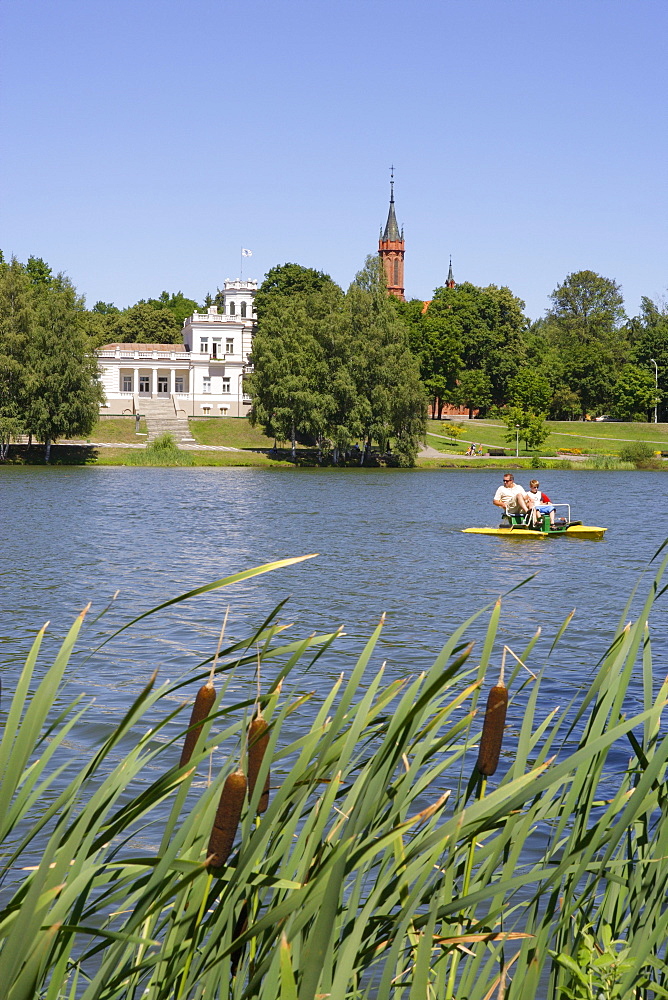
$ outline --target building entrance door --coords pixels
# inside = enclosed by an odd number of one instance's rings
[[[157,383],[157,390],[158,394],[168,394],[169,388],[169,381],[168,376],[158,376]]]

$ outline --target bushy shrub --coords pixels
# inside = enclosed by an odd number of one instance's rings
[[[639,441],[627,444],[622,447],[620,451],[620,457],[622,461],[631,462],[637,467],[642,463],[646,463],[654,458],[654,452],[652,446],[645,442]]]
[[[135,451],[129,456],[128,464],[139,466],[161,466],[172,467],[177,466],[188,467],[194,465],[194,459],[191,454],[178,448],[171,434],[164,433],[148,444],[145,450]]]

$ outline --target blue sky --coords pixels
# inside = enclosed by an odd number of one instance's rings
[[[395,165],[397,217],[406,232],[406,296],[426,298],[444,281],[451,253],[456,280],[509,286],[536,319],[548,308],[550,291],[572,271],[589,268],[621,283],[628,313],[637,314],[642,294],[661,299],[668,290],[667,78],[668,1],[664,0],[362,0],[188,0],[4,0],[0,8],[2,123],[0,246],[6,254],[41,256],[69,275],[90,306],[99,298],[122,307],[167,289],[199,299],[239,273],[241,246],[253,249],[243,274],[260,279],[271,266],[292,261],[324,270],[346,288],[376,243],[387,213],[390,163]]]

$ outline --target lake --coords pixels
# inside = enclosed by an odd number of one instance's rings
[[[517,475],[524,487],[535,474],[554,502],[570,501],[574,518],[610,528],[602,542],[567,539],[518,540],[461,534],[465,526],[499,524],[498,510],[490,504],[502,471],[184,469],[5,467],[0,473],[4,529],[1,586],[3,620],[1,629],[3,690],[8,691],[38,627],[50,619],[48,650],[63,636],[77,612],[90,600],[93,609],[68,675],[73,687],[95,695],[101,710],[113,719],[158,665],[161,677],[176,678],[213,652],[225,607],[230,604],[228,638],[243,639],[281,599],[290,598],[280,620],[294,623],[289,634],[295,638],[345,625],[345,634],[309,674],[308,687],[323,688],[351,665],[382,614],[388,615],[376,663],[386,658],[388,677],[413,673],[431,664],[449,633],[468,616],[531,576],[531,580],[504,599],[499,640],[506,643],[519,652],[539,625],[544,630],[531,664],[542,667],[559,624],[574,607],[577,612],[549,665],[543,696],[562,706],[591,674],[610,640],[629,593],[668,532],[661,513],[666,479],[657,473],[547,471]],[[84,655],[119,625],[153,606],[210,581],[276,558],[318,552],[315,559],[173,607],[125,632],[91,660]],[[664,596],[654,615],[652,630],[657,662],[666,666],[668,643]],[[100,732],[92,725],[80,738],[94,742]],[[484,634],[485,617],[472,627],[472,638]],[[119,594],[108,614],[96,619],[117,590]]]

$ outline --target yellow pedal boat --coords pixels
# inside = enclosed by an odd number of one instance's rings
[[[601,540],[607,528],[603,527],[583,525],[580,521],[571,520],[570,504],[553,504],[553,510],[557,507],[565,508],[564,517],[556,518],[552,524],[548,516],[539,517],[534,511],[527,515],[521,514],[504,514],[504,521],[497,527],[473,527],[461,530],[466,533],[470,533],[518,538],[544,538],[565,536],[573,538],[596,540]]]
[[[554,530],[545,531],[524,525],[520,526],[510,525],[496,528],[488,527],[473,527],[461,530],[465,533],[471,533],[503,537],[522,538],[544,538],[564,536],[574,538],[596,540],[601,540],[608,529],[604,527],[590,526],[579,524],[570,524],[566,527],[562,526]]]

